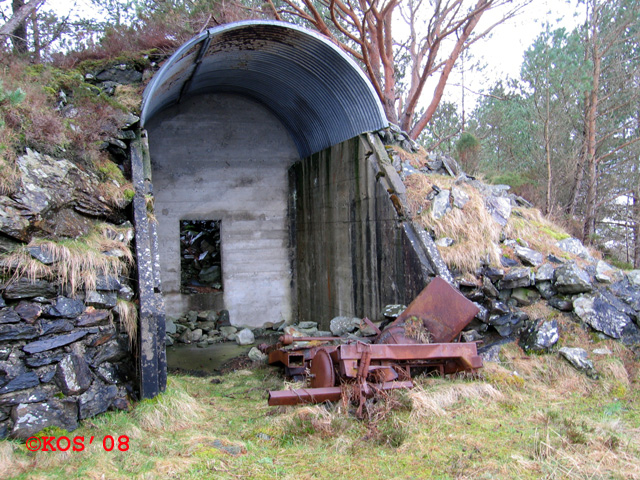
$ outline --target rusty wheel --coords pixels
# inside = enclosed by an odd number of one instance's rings
[[[316,353],[311,362],[310,373],[310,379],[311,377],[310,386],[313,388],[320,388],[333,387],[335,384],[335,375],[333,365],[333,363],[329,354],[325,349],[319,349]]]

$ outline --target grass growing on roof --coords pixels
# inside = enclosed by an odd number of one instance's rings
[[[239,371],[220,377],[221,383],[212,383],[210,378],[170,375],[166,394],[138,403],[131,413],[113,412],[84,421],[72,434],[101,439],[106,435],[129,435],[129,452],[106,452],[96,441],[85,452],[27,452],[23,441],[0,441],[0,477],[24,479],[49,478],[146,478],[221,479],[244,478],[260,479],[411,478],[553,478],[640,479],[640,396],[638,389],[639,360],[628,348],[609,340],[603,343],[614,353],[610,356],[591,355],[602,379],[593,381],[574,369],[556,354],[527,355],[514,345],[508,345],[501,351],[501,364],[488,362],[479,379],[421,377],[413,391],[393,392],[367,407],[365,421],[354,417],[354,407],[339,402],[316,406],[267,407],[265,390],[282,388],[283,382],[276,368],[264,367]],[[581,344],[591,352],[593,345]]]

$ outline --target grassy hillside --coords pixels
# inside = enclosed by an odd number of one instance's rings
[[[154,400],[140,402],[131,413],[113,412],[85,422],[68,436],[94,436],[97,440],[83,452],[28,452],[23,441],[0,441],[0,477],[26,479],[55,478],[127,479],[131,478],[304,479],[367,478],[614,478],[625,479],[640,478],[640,422],[639,363],[629,350],[612,340],[593,344],[589,335],[575,323],[563,324],[564,338],[589,350],[608,347],[612,355],[592,355],[601,380],[591,380],[555,355],[528,356],[512,343],[501,351],[501,364],[488,362],[477,380],[465,378],[420,378],[412,391],[396,393],[369,405],[367,418],[359,421],[344,404],[273,408],[266,406],[266,390],[283,388],[283,381],[277,369],[268,367],[237,371],[217,379],[170,375],[167,392]],[[104,451],[101,440],[105,435],[126,435],[130,438],[128,452]],[[66,432],[50,431],[41,434],[59,436]]]

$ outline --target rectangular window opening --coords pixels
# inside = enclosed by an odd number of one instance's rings
[[[180,220],[181,286],[181,293],[188,294],[197,294],[219,292],[223,291],[222,276],[221,245],[221,220]]]

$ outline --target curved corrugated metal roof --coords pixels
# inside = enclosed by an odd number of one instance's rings
[[[235,93],[248,96],[262,103],[278,117],[289,131],[302,158],[365,132],[380,129],[388,125],[382,106],[371,84],[354,61],[326,38],[314,32],[288,23],[272,21],[247,21],[228,24],[204,31],[179,48],[155,75],[143,94],[141,121],[143,126],[159,111],[178,102],[186,96],[216,92]]]

